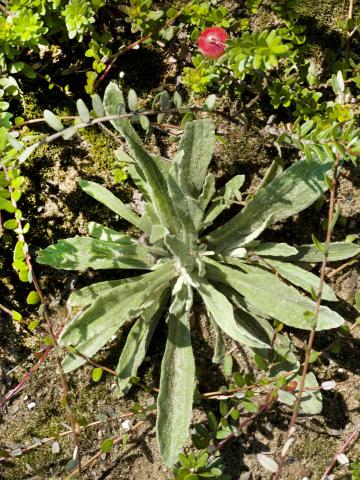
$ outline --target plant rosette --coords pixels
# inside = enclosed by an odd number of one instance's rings
[[[226,46],[226,41],[230,38],[228,33],[222,28],[218,27],[211,27],[204,30],[201,34],[198,41],[198,46],[200,51],[206,58],[211,59],[217,59],[221,57],[224,53]]]

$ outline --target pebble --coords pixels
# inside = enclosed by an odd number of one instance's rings
[[[130,420],[125,420],[121,425],[123,429],[127,431],[130,430],[131,426],[131,424]]]
[[[58,454],[60,451],[60,446],[59,442],[55,441],[54,443],[53,441],[52,448],[52,453],[54,454]]]
[[[31,403],[27,404],[27,407],[29,411],[33,409],[36,405],[36,402],[29,402]]]

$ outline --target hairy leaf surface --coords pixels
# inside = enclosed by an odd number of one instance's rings
[[[181,280],[180,278],[174,288],[168,323],[169,328],[168,337],[161,367],[160,390],[157,403],[158,411],[156,427],[158,443],[161,457],[166,465],[171,466],[178,460],[178,456],[188,436],[192,411],[193,396],[195,384],[195,363],[191,343],[189,319],[192,302],[192,295],[191,288]]]
[[[172,278],[176,277],[172,264],[169,263],[158,267],[155,271],[136,277],[137,281],[118,285],[97,298],[93,304],[80,315],[75,317],[64,329],[59,339],[59,343],[66,345],[76,345],[87,340],[91,337],[98,335],[104,330],[110,329],[116,325],[120,326],[137,311],[139,310],[146,300],[151,300],[151,296],[153,291],[163,286],[167,287]]]
[[[207,236],[211,245],[217,245],[219,249],[223,251],[237,245],[245,238],[255,231],[271,216],[274,223],[287,218],[303,210],[313,203],[327,188],[323,175],[331,176],[332,168],[332,162],[323,162],[300,160],[275,178],[268,184],[259,190],[244,208],[228,222]]]
[[[42,264],[46,264],[58,269],[71,270],[84,270],[88,268],[99,269],[130,268],[150,270],[154,265],[154,261],[151,255],[147,252],[146,248],[139,244],[126,245],[121,245],[117,243],[112,243],[88,237],[74,237],[62,240],[59,240],[57,244],[48,247],[38,253],[37,261]]]
[[[298,328],[309,330],[313,329],[313,320],[308,317],[306,313],[315,311],[315,302],[300,295],[300,293],[294,288],[285,284],[273,274],[259,268],[247,265],[241,262],[240,267],[246,269],[246,273],[207,259],[206,264],[207,276],[219,282],[225,283],[243,295],[247,301],[260,311],[287,325]],[[326,307],[322,306],[320,309],[316,330],[321,330],[334,328],[339,326],[345,322],[340,315]]]
[[[131,208],[126,205],[117,197],[104,187],[94,182],[89,181],[85,180],[80,180],[79,183],[80,187],[89,195],[116,213],[121,217],[128,221],[135,226],[139,227],[140,218]]]

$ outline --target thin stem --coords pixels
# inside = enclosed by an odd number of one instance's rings
[[[1,310],[10,315],[11,317],[12,315],[12,311],[6,307],[4,305],[0,304],[0,310]]]
[[[110,62],[101,76],[94,84],[94,90],[96,90],[100,83],[104,80],[119,57],[128,51],[133,49],[139,46],[143,43],[148,40],[153,36],[153,32],[151,32],[145,36],[126,46],[121,47],[118,52],[109,58]],[[181,14],[182,9],[180,9],[176,16],[168,20],[167,21],[162,28],[166,28],[172,25],[177,17]]]
[[[330,462],[321,478],[321,480],[326,480],[336,464],[338,456],[347,450],[350,446],[352,444],[355,442],[359,435],[359,427],[357,427],[350,433],[344,442],[340,447]]]
[[[265,403],[259,407],[259,409],[254,414],[242,421],[239,425],[238,430],[242,430],[257,419],[261,415],[270,409],[276,400],[277,397],[276,392],[270,392]],[[215,452],[219,451],[224,448],[227,443],[233,438],[237,436],[237,432],[232,432],[215,446],[213,450],[215,454]],[[209,463],[215,458],[214,453],[209,459]]]
[[[100,458],[103,453],[100,449],[96,454],[83,464],[82,466],[83,470],[93,463],[99,458]],[[142,420],[144,421],[140,421],[132,427],[129,431],[130,432],[134,431],[136,429],[145,423],[146,423],[146,420]],[[120,435],[113,440],[113,444],[112,445],[114,446],[120,443],[123,439],[124,435]],[[63,480],[68,480],[72,478],[76,475],[77,471],[74,471]]]
[[[299,389],[296,400],[294,404],[292,415],[286,437],[286,442],[294,438],[295,428],[295,424],[300,410],[301,402],[305,387],[306,376],[308,371],[310,356],[315,336],[316,326],[320,310],[322,293],[324,284],[326,267],[328,258],[328,250],[331,239],[331,235],[332,231],[331,226],[334,214],[335,198],[337,182],[337,176],[339,165],[339,155],[337,155],[334,163],[333,170],[332,188],[330,193],[330,197],[325,245],[325,251],[321,268],[319,285],[314,313],[314,326],[310,332],[307,343]],[[278,469],[274,476],[274,480],[278,480],[281,478],[285,455],[282,454],[278,462]]]
[[[68,387],[61,361],[57,341],[57,337],[53,329],[45,298],[34,271],[30,256],[28,252],[28,246],[25,240],[23,233],[22,223],[20,218],[16,218],[18,232],[18,238],[23,244],[23,251],[25,259],[25,262],[31,275],[33,285],[40,299],[40,301],[43,307],[43,313],[46,323],[48,332],[51,338],[54,348],[57,366],[59,370],[63,393],[63,399],[71,426],[74,451],[76,448],[76,453],[78,464],[78,468],[79,478],[82,479],[81,462],[79,444],[77,434],[77,424],[69,402]],[[11,183],[7,168],[3,164],[2,167],[7,181],[10,194],[11,201],[15,209],[17,210],[17,203],[14,199]]]
[[[68,436],[72,434],[71,430],[67,430],[57,434],[56,436],[51,437],[40,440],[41,444],[37,443],[32,444],[28,446],[21,448],[21,453],[24,454],[34,449],[46,444],[56,441],[60,438]],[[81,426],[78,429],[82,431],[90,427],[97,426],[104,423],[115,421],[134,416],[137,413],[131,412],[126,412],[128,413],[121,414],[115,417],[109,417],[105,420],[100,420],[89,423],[87,425]],[[0,461],[5,460],[6,462],[6,457],[0,457]]]

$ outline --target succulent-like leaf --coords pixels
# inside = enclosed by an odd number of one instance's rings
[[[161,367],[160,390],[157,403],[158,411],[156,427],[158,444],[161,457],[166,465],[171,466],[178,460],[178,455],[188,436],[192,411],[193,396],[195,384],[195,365],[191,343],[189,319],[192,302],[192,296],[191,287],[180,278],[174,288],[168,323],[169,327],[168,337]]]
[[[104,187],[94,182],[84,180],[80,180],[79,183],[80,187],[89,195],[116,213],[121,217],[138,227],[140,222],[140,218],[131,208],[126,205],[117,197]]]
[[[273,259],[266,259],[266,265],[272,266],[280,276],[284,278],[293,284],[304,289],[306,291],[310,293],[313,291],[317,292],[319,287],[320,279],[316,275],[288,262],[284,262]],[[330,301],[337,301],[337,297],[332,289],[328,284],[324,283],[322,294],[322,299]]]
[[[233,246],[237,246],[241,240],[255,231],[272,215],[274,222],[282,220],[303,210],[313,203],[327,188],[324,178],[325,174],[332,176],[332,162],[308,162],[301,160],[294,164],[264,187],[260,189],[244,208],[228,222],[207,236],[210,245],[215,245],[222,251],[228,250]]]
[[[139,244],[123,245],[116,243],[112,243],[88,237],[80,237],[76,237],[60,240],[54,245],[52,245],[39,252],[37,259],[38,263],[49,265],[54,268],[68,270],[84,270],[88,268],[97,269],[108,269],[121,268],[128,269],[132,268],[149,270],[155,265],[154,260],[145,247]]]
[[[308,316],[309,312],[315,312],[315,302],[302,296],[296,289],[283,283],[277,276],[265,270],[239,262],[240,268],[246,268],[246,273],[236,269],[218,263],[206,257],[206,268],[207,276],[218,282],[224,283],[237,291],[251,304],[257,309],[265,314],[269,315],[285,324],[290,326],[307,330],[311,330],[314,325],[313,319]],[[340,315],[326,307],[321,306],[316,326],[316,330],[322,330],[334,328],[343,324],[344,320]]]

